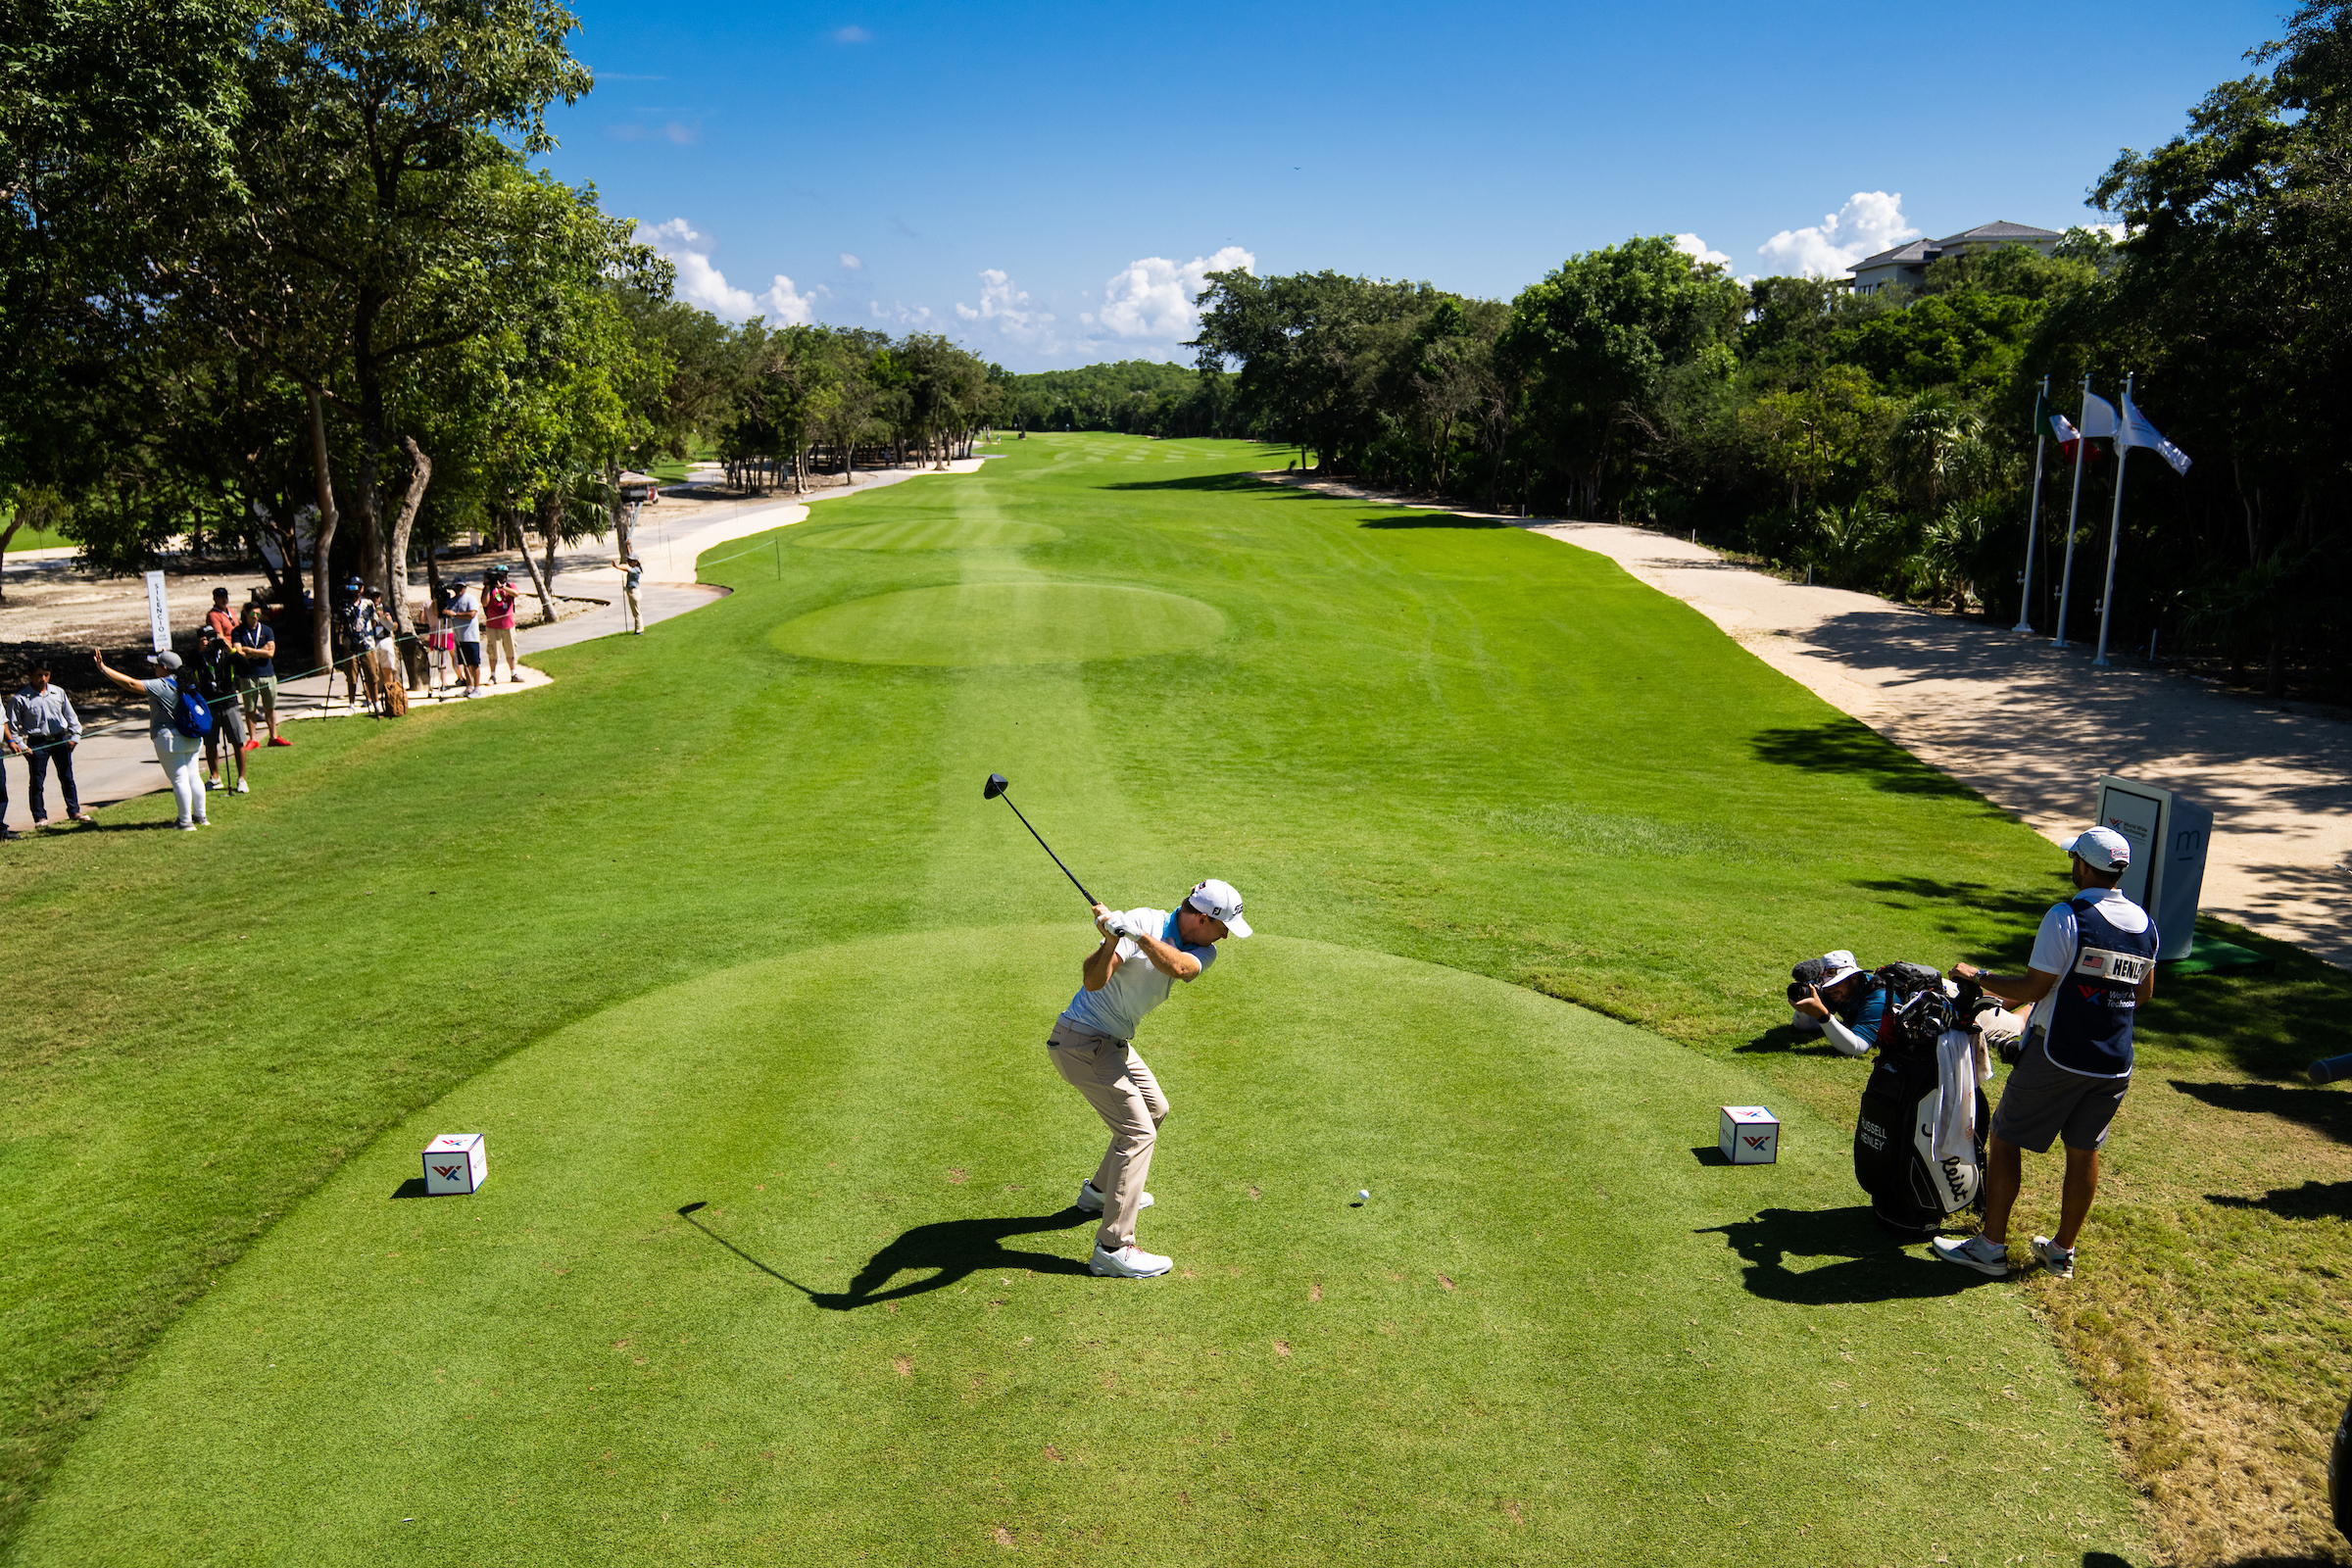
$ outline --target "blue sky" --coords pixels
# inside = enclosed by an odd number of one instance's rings
[[[1740,274],[1837,269],[1861,251],[2001,218],[2058,228],[2094,220],[2083,195],[2122,146],[2148,148],[2181,129],[2187,109],[2279,25],[2279,1],[2207,0],[2082,8],[1992,0],[1973,6],[1690,0],[1679,5],[879,5],[585,0],[574,51],[598,73],[594,95],[557,114],[554,172],[597,185],[609,212],[633,218],[680,264],[680,295],[725,315],[937,329],[1018,370],[1126,358],[1181,359],[1200,271],[1244,260],[1259,274],[1330,269],[1506,299],[1569,255],[1642,233],[1690,235]]]

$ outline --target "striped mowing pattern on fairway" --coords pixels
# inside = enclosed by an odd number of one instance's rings
[[[967,519],[957,515],[893,519],[811,531],[791,538],[796,546],[815,549],[906,552],[1015,548],[1063,538],[1062,530],[1044,523],[1003,517]]]
[[[1210,644],[1225,632],[1225,616],[1195,599],[1128,586],[1025,579],[1007,582],[971,582],[903,591],[820,609],[788,622],[770,634],[776,648],[806,657],[865,663],[958,665],[1028,664],[1137,657]]]
[[[1,892],[17,929],[73,929],[76,982],[22,997],[0,1213],[1,1530],[57,1485],[36,1541],[0,1543],[11,1566],[132,1558],[186,1521],[172,1559],[439,1561],[483,1542],[569,1564],[942,1559],[1014,1546],[1045,1561],[1707,1561],[1743,1540],[1785,1562],[1884,1562],[2137,1550],[2111,1463],[2026,1307],[2034,1296],[1883,1249],[1842,1168],[1859,1068],[1789,1038],[1776,977],[1830,941],[1880,956],[2020,956],[2055,878],[2047,846],[1599,559],[1497,524],[1309,495],[1248,478],[1292,454],[1221,440],[1139,476],[1079,462],[1143,442],[1032,437],[1008,460],[825,502],[784,540],[912,522],[956,538],[996,518],[1047,521],[1062,536],[1010,549],[719,551],[706,574],[734,591],[696,614],[541,656],[558,680],[522,698],[375,724],[320,724],[201,835],[106,831],[23,844]],[[1177,1102],[1148,1237],[1196,1271],[1159,1295],[1064,1296],[1083,1236],[1053,1213],[1101,1148],[1093,1119],[1036,1059],[1086,932],[965,929],[1076,911],[1076,894],[978,782],[994,768],[1097,892],[1163,904],[1203,874],[1237,882],[1261,932],[1152,1020],[1147,1043]],[[904,593],[995,583],[1109,585],[1197,602],[1223,618],[1215,639],[1160,657],[892,665],[787,654],[770,633],[814,612]],[[788,1274],[771,1243],[829,1270],[809,1290],[845,1296],[958,1235],[1033,1261],[847,1312],[806,1307],[712,1235]],[[482,1200],[391,1200],[423,1137],[479,1115],[497,1155]],[[1764,1173],[1699,1166],[1718,1101],[1762,1102],[1788,1121],[1789,1165]],[[156,921],[155,908],[203,908],[269,866],[235,921]],[[250,1407],[245,1447],[179,1442]],[[1602,1024],[1527,987],[1655,1024],[1657,1035]],[[124,828],[168,821],[168,796],[111,809]],[[938,1308],[992,1310],[1002,1342]],[[925,652],[972,658],[969,626]],[[2109,1149],[2129,1173],[2136,1121]],[[704,1235],[673,1210],[707,1198]]]

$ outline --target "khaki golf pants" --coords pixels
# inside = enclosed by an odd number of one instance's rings
[[[1133,1244],[1135,1220],[1145,1189],[1158,1126],[1168,1113],[1168,1104],[1148,1065],[1131,1045],[1058,1019],[1049,1039],[1049,1055],[1059,1074],[1085,1097],[1111,1132],[1111,1140],[1093,1181],[1106,1201],[1097,1235],[1098,1245],[1113,1251]]]

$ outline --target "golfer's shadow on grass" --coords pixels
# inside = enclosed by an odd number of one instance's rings
[[[817,1292],[790,1278],[719,1235],[695,1217],[703,1202],[681,1206],[679,1215],[714,1242],[761,1271],[801,1292],[818,1308],[846,1311],[918,1295],[955,1285],[980,1269],[1014,1268],[1045,1274],[1091,1276],[1087,1264],[1059,1255],[1008,1250],[1002,1243],[1008,1236],[1059,1231],[1099,1222],[1099,1216],[1072,1206],[1054,1214],[943,1221],[913,1227],[874,1253],[841,1293]],[[931,1274],[894,1287],[891,1282],[904,1273]]]
[[[1702,1229],[1694,1234],[1722,1233],[1746,1263],[1743,1284],[1750,1293],[1771,1300],[1807,1305],[1850,1304],[1952,1296],[1984,1277],[1905,1250],[1905,1244],[1879,1228],[1867,1206],[1858,1206],[1817,1211],[1775,1208],[1761,1211],[1752,1218]],[[1809,1260],[1832,1258],[1837,1260],[1797,1270],[1788,1265],[1791,1256]]]

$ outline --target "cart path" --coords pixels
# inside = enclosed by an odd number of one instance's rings
[[[2212,808],[2216,818],[2201,908],[2352,968],[2352,724],[2314,708],[2232,696],[2185,675],[2132,664],[2096,669],[2090,647],[2056,648],[2046,639],[1842,590],[1792,584],[1725,560],[1706,547],[1654,531],[1611,523],[1508,519],[1532,532],[1611,558],[1641,582],[1691,605],[1760,659],[1896,744],[1980,792],[2057,844],[2088,824],[2098,776],[2121,774],[2177,789]],[[1397,505],[1431,505],[1332,482],[1268,476],[1329,494]]]

